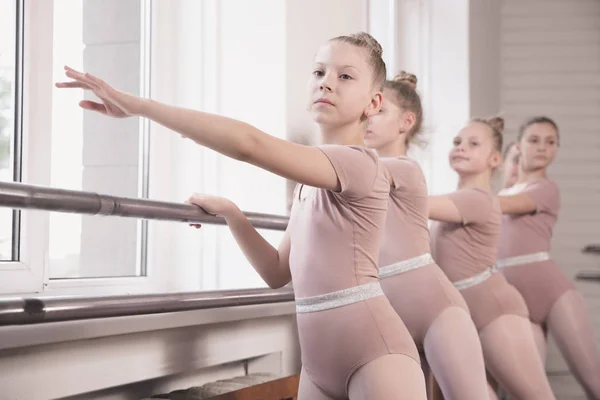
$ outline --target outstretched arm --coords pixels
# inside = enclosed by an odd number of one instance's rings
[[[514,195],[506,196],[498,196],[501,208],[503,214],[512,214],[517,215],[530,214],[536,212],[537,206],[533,199],[527,194],[522,193]]]
[[[234,203],[226,199],[218,197],[196,194],[186,202],[202,207],[206,212],[224,217],[237,243],[250,263],[270,288],[281,288],[291,281],[291,274],[289,264],[289,257],[291,244],[289,235],[286,230],[278,249],[276,249],[258,233],[256,229],[252,226],[243,213]]]
[[[79,88],[92,91],[102,102],[80,101],[80,106],[85,109],[99,112],[108,116],[120,118],[136,115],[150,119],[193,140],[200,145],[205,146],[232,158],[252,164],[293,181],[315,187],[337,191],[341,189],[335,170],[326,155],[318,148],[297,144],[271,136],[246,123],[222,116],[171,106],[154,101],[140,98],[117,90],[95,76],[65,67],[66,75],[75,81],[56,83],[58,88]]]
[[[429,219],[445,222],[449,222],[458,223],[462,222],[462,218],[460,213],[454,202],[446,195],[439,195],[437,196],[429,196],[428,199],[429,215]]]
[[[447,222],[467,224],[487,222],[492,214],[494,207],[494,198],[488,191],[472,188],[470,189],[460,189],[452,193],[446,195],[429,197],[430,219]]]

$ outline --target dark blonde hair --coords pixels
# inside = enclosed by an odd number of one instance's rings
[[[371,35],[365,32],[360,32],[352,34],[340,36],[330,39],[330,41],[337,41],[350,44],[365,50],[368,53],[369,63],[372,68],[373,74],[373,81],[375,86],[382,90],[385,82],[387,72],[385,63],[382,58],[383,50],[379,42]]]
[[[423,112],[422,103],[419,95],[416,90],[417,84],[417,77],[413,74],[401,70],[392,80],[387,80],[385,83],[384,88],[394,92],[393,101],[398,107],[405,111],[412,112],[415,116],[415,123],[409,132],[407,132],[406,139],[407,144],[412,139],[422,130],[423,118]]]
[[[520,142],[524,135],[526,129],[533,125],[538,124],[543,124],[543,123],[551,125],[555,129],[557,136],[557,143],[561,142],[560,141],[559,129],[557,125],[551,118],[544,116],[535,116],[527,119],[523,122],[519,128],[517,138],[517,142]]]
[[[482,118],[473,118],[470,122],[476,122],[481,123],[487,125],[491,129],[492,133],[492,137],[494,144],[494,150],[495,150],[501,153],[503,145],[503,134],[505,125],[504,118],[497,116]]]

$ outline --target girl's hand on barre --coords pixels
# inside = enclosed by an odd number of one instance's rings
[[[231,216],[240,211],[236,204],[225,198],[216,196],[200,194],[195,193],[185,203],[198,206],[209,214],[215,215],[226,219]],[[189,224],[197,229],[201,228],[201,224]]]

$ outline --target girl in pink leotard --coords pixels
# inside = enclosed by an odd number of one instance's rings
[[[432,251],[436,261],[465,298],[479,333],[487,369],[493,377],[514,399],[527,400],[554,399],[542,362],[537,353],[535,342],[529,326],[527,307],[521,295],[495,270],[496,250],[500,233],[501,217],[500,204],[491,192],[490,178],[493,170],[501,163],[502,133],[504,124],[501,118],[496,117],[489,119],[475,119],[460,131],[454,140],[454,145],[450,153],[450,165],[459,175],[458,191],[446,195],[429,197],[429,217],[436,221],[432,227]]]
[[[479,400],[487,398],[488,392],[483,354],[477,331],[469,313],[467,305],[459,292],[434,262],[430,254],[427,196],[427,188],[424,176],[417,162],[406,156],[410,143],[420,131],[423,120],[423,112],[420,98],[416,90],[417,77],[403,71],[391,81],[387,81],[384,88],[384,99],[380,113],[370,118],[365,139],[366,146],[375,149],[388,170],[391,178],[390,201],[380,255],[380,279],[384,292],[407,327],[420,350],[424,350],[427,362],[437,380],[446,400]]]
[[[501,192],[499,199],[503,214],[502,229],[498,250],[498,266],[506,278],[523,296],[528,307],[533,330],[542,358],[546,356],[545,326],[552,335],[573,374],[584,388],[590,399],[600,399],[600,354],[594,338],[591,322],[583,298],[573,284],[550,258],[549,253],[553,229],[558,217],[560,205],[559,190],[557,184],[547,178],[547,169],[555,157],[559,142],[559,132],[556,123],[548,117],[534,117],[524,122],[519,130],[517,145],[520,156],[517,182]]]
[[[278,250],[262,238],[232,203],[222,199],[198,196],[189,200],[212,213],[223,216],[251,264],[271,287],[282,287],[293,278],[296,297],[298,326],[303,365],[298,398],[302,400],[339,399],[391,400],[396,399],[425,399],[425,386],[416,348],[406,328],[384,295],[378,281],[378,253],[387,207],[389,187],[385,171],[376,154],[362,146],[368,117],[379,111],[386,72],[379,44],[367,33],[333,38],[320,49],[315,58],[312,76],[309,81],[309,110],[320,129],[325,146],[316,147],[305,146],[278,139],[242,122],[220,116],[168,106],[118,91],[96,77],[67,68],[67,76],[76,81],[57,85],[92,90],[102,103],[83,101],[81,107],[115,117],[144,116],[227,156],[250,163],[289,179],[300,183],[296,191],[289,225]]]

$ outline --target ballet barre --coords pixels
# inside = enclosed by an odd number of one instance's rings
[[[581,271],[576,274],[575,278],[579,280],[585,280],[600,281],[600,270],[591,270],[587,271]],[[582,249],[582,253],[589,254],[600,255],[600,245],[596,244],[589,244]]]
[[[34,324],[98,318],[105,318],[177,312],[239,306],[247,306],[263,304],[270,304],[294,301],[293,289],[286,287],[281,289],[245,289],[237,290],[150,294],[92,297],[73,296],[43,297],[0,298],[0,326]]]
[[[0,298],[0,326],[31,324],[52,322],[175,312],[237,306],[245,306],[295,301],[291,287],[275,290],[267,288],[219,291],[211,291],[92,297],[72,296],[48,297],[41,296]],[[30,209],[69,213],[124,217],[192,223],[226,225],[225,219],[207,213],[199,207],[182,203],[173,203],[144,199],[113,196],[89,192],[62,189],[11,182],[0,182],[0,207],[19,209]],[[255,228],[283,231],[287,228],[288,217],[267,214],[246,212],[245,215]]]
[[[198,206],[181,203],[173,203],[146,199],[121,197],[88,192],[62,189],[11,182],[0,182],[0,207],[6,207],[16,209],[33,209],[57,212],[109,216],[129,217],[142,219],[159,220],[193,223],[201,223],[223,225],[227,224],[224,219],[207,213]],[[259,213],[245,212],[246,216],[252,225],[257,228],[284,231],[287,227],[288,217]]]

